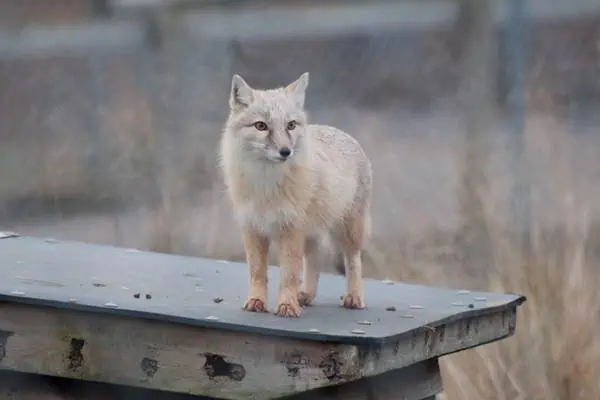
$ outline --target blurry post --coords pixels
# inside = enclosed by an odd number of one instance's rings
[[[459,206],[463,221],[459,237],[466,270],[472,273],[486,273],[493,261],[489,234],[485,219],[482,195],[486,188],[485,164],[489,134],[495,121],[495,91],[497,46],[495,38],[492,11],[492,2],[488,0],[459,0],[460,13],[458,19],[458,29],[464,39],[461,57],[461,79],[459,91],[459,103],[466,133],[461,164],[461,186],[459,190]]]
[[[506,33],[507,53],[508,57],[507,68],[508,87],[507,106],[510,125],[510,134],[513,144],[511,151],[514,157],[512,163],[514,180],[511,196],[511,222],[518,229],[518,238],[521,256],[524,261],[530,259],[531,253],[530,236],[531,232],[530,199],[528,169],[526,165],[525,142],[525,81],[527,34],[527,8],[526,0],[508,0],[508,24]]]

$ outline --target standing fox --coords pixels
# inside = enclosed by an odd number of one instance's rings
[[[357,141],[345,132],[329,126],[309,124],[304,105],[309,76],[307,71],[288,86],[267,90],[253,89],[238,75],[233,76],[230,95],[230,112],[223,131],[220,146],[220,162],[226,186],[236,217],[242,228],[244,245],[249,272],[249,296],[243,307],[246,311],[267,312],[267,259],[270,242],[276,240],[280,245],[280,284],[275,314],[282,317],[300,317],[301,307],[310,305],[316,295],[319,276],[318,257],[322,235],[328,235],[339,253],[343,254],[347,283],[341,306],[351,309],[365,308],[363,287],[361,249],[370,232],[370,206],[372,186],[372,173],[370,161]],[[300,276],[304,261],[304,278],[302,284]]]

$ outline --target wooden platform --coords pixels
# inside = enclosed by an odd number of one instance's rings
[[[313,307],[305,308],[300,319],[283,319],[270,314],[247,313],[240,310],[247,293],[247,268],[239,263],[145,252],[136,250],[39,238],[0,235],[1,272],[0,297],[0,369],[227,399],[269,399],[297,395],[312,399],[325,398],[363,399],[374,390],[383,399],[386,391],[406,399],[428,399],[442,390],[437,360],[440,356],[508,337],[514,333],[517,307],[526,299],[520,295],[447,290],[392,282],[368,280],[365,287],[368,310],[344,310],[338,305],[346,283],[342,277],[322,275],[318,296]],[[273,311],[279,271],[274,267],[269,270],[270,288],[269,306]]]

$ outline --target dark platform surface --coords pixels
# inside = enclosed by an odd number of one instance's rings
[[[346,284],[344,277],[322,274],[317,298],[312,307],[305,308],[299,319],[284,319],[273,315],[244,312],[241,308],[247,293],[247,267],[241,263],[154,253],[115,247],[28,237],[11,237],[0,240],[0,300],[139,318],[159,319],[163,321],[236,331],[342,343],[374,343],[458,319],[465,319],[514,308],[525,300],[520,295],[450,290],[416,285],[365,280],[365,296],[368,309],[363,310],[347,310],[338,306]],[[269,267],[269,311],[274,310],[279,279],[278,267]],[[387,311],[388,307],[395,307],[395,311]]]

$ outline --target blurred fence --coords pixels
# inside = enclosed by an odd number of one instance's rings
[[[215,162],[220,130],[227,113],[227,97],[232,73],[241,73],[253,87],[283,85],[306,71],[312,72],[307,104],[314,122],[338,125],[359,138],[374,161],[376,186],[376,232],[385,237],[413,231],[457,229],[467,215],[488,212],[502,224],[511,213],[500,209],[506,205],[477,199],[486,179],[495,181],[494,198],[521,200],[518,210],[526,210],[537,197],[536,210],[551,220],[563,193],[546,177],[554,175],[552,154],[546,118],[552,116],[552,130],[569,133],[562,157],[578,175],[573,190],[581,197],[596,195],[590,184],[600,172],[599,118],[593,114],[600,102],[600,2],[589,0],[512,0],[502,1],[444,0],[355,2],[351,1],[266,1],[0,0],[0,221],[9,228],[61,237],[186,252],[221,246],[213,242],[234,240],[222,233],[231,222],[225,209]],[[525,154],[526,113],[531,124],[538,124],[527,140],[538,140],[545,155]],[[522,159],[535,160],[538,164],[519,165]],[[529,212],[518,214],[517,220],[530,219]],[[188,244],[172,244],[185,235]],[[512,178],[528,175],[526,184]]]

